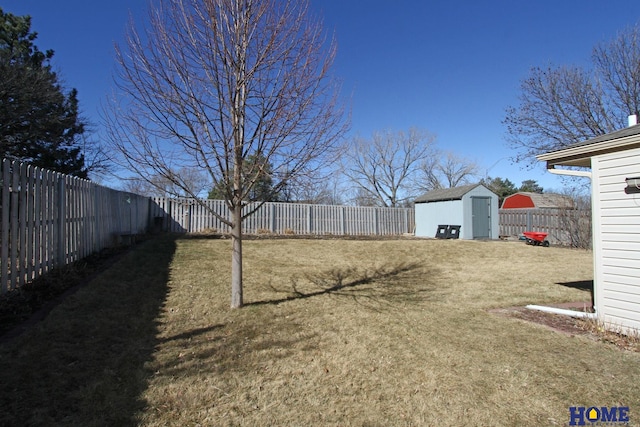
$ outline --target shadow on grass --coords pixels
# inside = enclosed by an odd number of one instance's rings
[[[267,366],[291,357],[299,357],[300,350],[307,351],[317,349],[317,334],[308,330],[299,324],[289,319],[265,318],[263,313],[254,313],[258,318],[250,316],[237,318],[234,322],[224,325],[216,325],[204,333],[184,334],[163,341],[163,348],[153,366],[155,373],[155,394],[153,398],[158,406],[148,408],[148,412],[161,411],[163,407],[174,408],[182,405],[178,396],[164,396],[161,391],[171,387],[177,381],[182,381],[186,378],[200,378],[191,382],[196,384],[187,393],[199,394],[202,403],[230,394],[233,390],[226,390],[223,379],[230,372],[240,372],[251,375],[262,372]],[[220,396],[211,396],[207,390],[207,382],[213,380],[219,385],[215,388],[220,392]]]
[[[305,315],[290,317],[290,310],[278,311],[276,305],[325,296],[350,299],[369,309],[383,311],[394,307],[396,303],[402,304],[434,298],[439,294],[428,275],[437,273],[433,270],[426,270],[422,264],[399,262],[364,270],[355,268],[336,268],[291,278],[291,285],[283,289],[270,288],[277,293],[287,293],[284,297],[246,303],[242,310],[233,313],[233,321],[195,329],[163,339],[163,348],[153,366],[156,373],[155,385],[158,390],[170,389],[176,378],[192,378],[189,384],[203,384],[201,392],[190,391],[202,397],[203,401],[214,405],[216,399],[224,399],[232,393],[222,379],[230,372],[240,372],[269,377],[269,369],[279,360],[298,359],[307,352],[317,350],[323,339],[313,328],[309,329]],[[157,409],[179,407],[179,397],[157,396]],[[218,378],[214,393],[204,384],[212,378]]]
[[[595,307],[594,284],[594,280],[580,280],[582,281],[562,282],[556,283],[559,285],[587,292],[590,294],[591,307]]]
[[[198,328],[172,336],[160,339],[163,342],[176,341],[181,340],[185,340],[189,341],[202,335],[208,334],[219,329],[224,327],[226,325],[219,324],[208,326],[206,327]]]
[[[360,270],[353,267],[339,268],[334,268],[318,273],[308,273],[303,275],[304,282],[298,277],[292,277],[290,289],[277,289],[271,285],[272,291],[280,293],[288,293],[286,297],[276,299],[252,302],[247,303],[248,306],[275,305],[291,301],[304,299],[326,295],[332,295],[350,298],[359,303],[364,304],[368,302],[370,307],[403,302],[416,302],[435,297],[435,287],[431,283],[430,276],[438,273],[434,270],[425,271],[421,263],[407,263],[401,262],[396,264],[389,263],[372,269]]]
[[[559,285],[584,291],[593,292],[594,285],[594,281],[592,280],[580,280],[582,281],[562,282],[556,283]]]
[[[144,365],[151,360],[157,344],[157,320],[166,298],[170,264],[176,248],[175,239],[170,236],[163,236],[145,242],[125,255],[107,270],[77,292],[67,298],[49,314],[46,319],[18,338],[0,347],[0,425],[108,425],[131,426],[138,425],[136,415],[146,407],[140,397],[146,388],[150,374]]]

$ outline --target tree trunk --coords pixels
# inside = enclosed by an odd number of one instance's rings
[[[233,225],[231,233],[232,237],[232,249],[231,290],[231,308],[241,308],[243,305],[243,289],[242,266],[242,209],[241,204],[235,207],[232,212],[233,218]]]

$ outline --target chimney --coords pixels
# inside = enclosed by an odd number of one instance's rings
[[[638,114],[628,115],[628,126],[630,127],[638,124]]]

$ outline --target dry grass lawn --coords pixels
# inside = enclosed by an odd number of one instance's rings
[[[583,336],[563,334],[531,323],[490,313],[491,308],[590,300],[590,294],[570,284],[592,278],[592,253],[584,251],[528,246],[520,242],[492,242],[417,240],[254,240],[245,242],[245,309],[230,310],[230,241],[204,238],[160,238],[142,244],[90,284],[69,298],[32,330],[0,347],[0,425],[291,426],[317,425],[356,426],[567,425],[570,406],[630,406],[631,426],[640,420],[640,353],[627,352]]]

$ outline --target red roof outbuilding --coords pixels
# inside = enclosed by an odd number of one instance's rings
[[[505,198],[502,204],[502,209],[544,208],[573,208],[574,204],[571,198],[563,195],[550,193],[546,194],[533,193],[529,192],[519,192]]]

